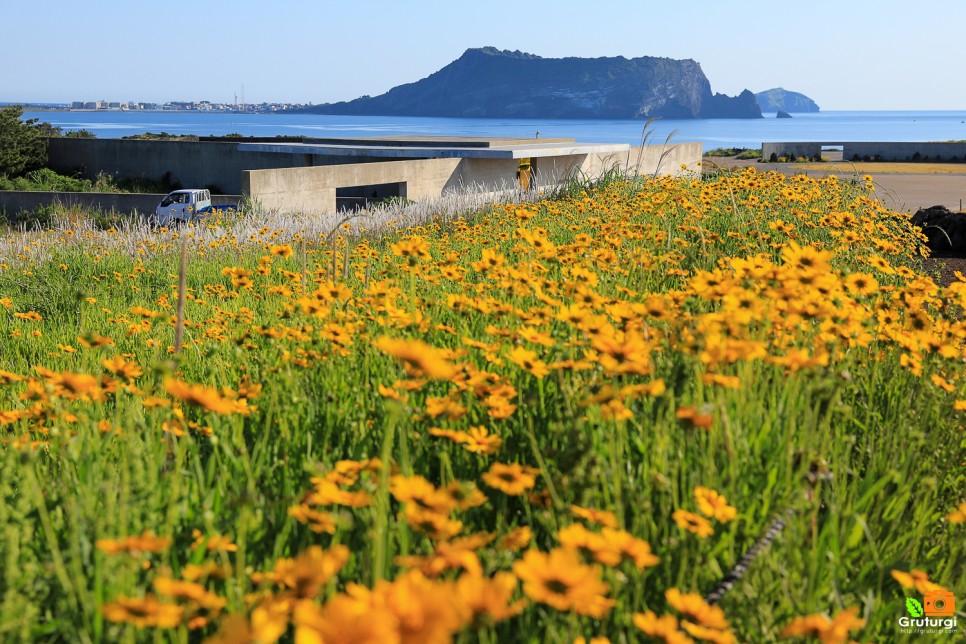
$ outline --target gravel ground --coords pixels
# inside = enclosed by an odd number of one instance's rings
[[[925,273],[933,277],[938,285],[945,287],[957,280],[955,272],[959,271],[966,276],[966,258],[928,258],[923,260],[923,269]]]

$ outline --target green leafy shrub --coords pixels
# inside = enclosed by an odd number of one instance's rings
[[[37,119],[22,120],[23,108],[19,106],[0,107],[0,176],[17,177],[43,166],[48,158],[45,139],[45,124],[40,124]]]

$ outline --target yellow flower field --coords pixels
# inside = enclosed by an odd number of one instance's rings
[[[266,229],[239,238],[228,221],[140,238],[47,230],[0,258],[0,640],[278,642],[610,641],[749,642],[810,638],[824,642],[901,641],[905,599],[947,589],[965,601],[963,510],[966,499],[966,439],[963,431],[966,279],[942,289],[920,269],[923,245],[906,218],[870,198],[872,184],[747,171],[708,178],[611,181],[534,203],[501,205],[404,229],[310,237],[300,230]]]

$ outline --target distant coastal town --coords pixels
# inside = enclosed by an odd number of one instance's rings
[[[207,101],[173,101],[162,103],[140,102],[116,102],[115,101],[73,101],[69,103],[58,104],[54,103],[36,104],[29,104],[32,109],[58,111],[171,111],[241,113],[271,113],[306,107],[310,105],[287,103],[219,103]]]

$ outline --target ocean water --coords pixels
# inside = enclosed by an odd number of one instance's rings
[[[113,138],[148,132],[166,132],[171,134],[224,135],[232,133],[263,137],[304,135],[314,137],[351,137],[395,135],[495,136],[508,137],[568,137],[584,142],[640,144],[644,133],[643,120],[598,120],[480,119],[447,118],[179,112],[52,112],[25,112],[24,118],[37,118],[67,130],[88,129],[101,138]],[[831,144],[848,141],[933,141],[966,140],[966,111],[829,111],[813,114],[794,114],[792,119],[777,119],[773,113],[762,119],[659,120],[651,124],[650,143],[662,143],[670,136],[672,142],[700,141],[706,150],[722,147],[758,148],[766,141],[818,141]]]

